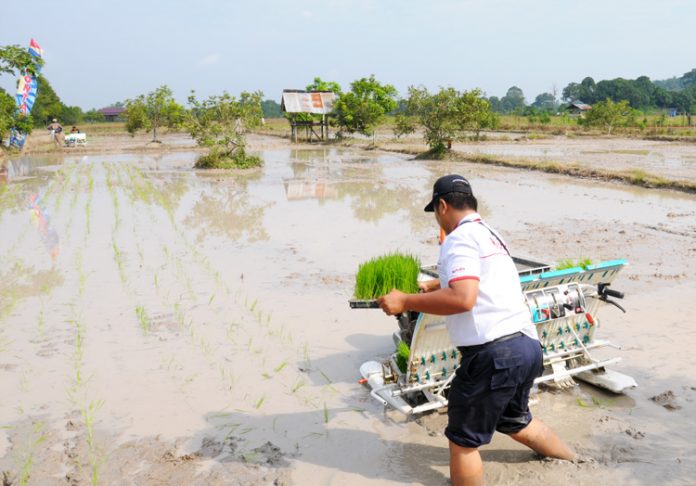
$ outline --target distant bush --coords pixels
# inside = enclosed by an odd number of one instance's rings
[[[203,155],[197,159],[194,167],[201,169],[247,169],[263,166],[263,160],[258,156],[249,154],[243,149],[239,149],[231,154],[224,151],[212,149],[210,153]]]

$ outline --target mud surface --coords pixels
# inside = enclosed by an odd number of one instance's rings
[[[455,143],[452,148],[458,153],[478,155],[484,154],[509,160],[529,160],[573,164],[589,168],[613,171],[641,171],[672,180],[696,180],[696,144],[687,142],[666,142],[619,138],[593,138],[589,137],[569,138],[558,136],[542,139],[529,139],[523,134],[506,134],[494,133],[486,135],[489,141],[464,143]],[[404,146],[409,146],[413,149],[423,151],[427,149],[419,136],[412,136],[397,143],[387,141],[383,146],[397,149]],[[495,140],[504,136],[507,140]]]
[[[627,293],[625,315],[611,306],[601,310],[601,336],[624,347],[603,353],[624,357],[614,368],[635,378],[640,386],[619,397],[583,385],[561,393],[540,393],[531,409],[582,453],[575,463],[541,460],[503,435],[482,449],[488,484],[558,484],[562,483],[689,484],[696,473],[696,385],[691,368],[696,335],[687,305],[696,294],[696,197],[465,163],[418,161],[396,154],[345,149],[294,149],[280,139],[256,138],[251,141],[266,161],[262,169],[235,173],[191,171],[196,152],[72,154],[57,158],[37,156],[11,161],[23,174],[0,187],[0,470],[12,483],[47,484],[173,484],[448,484],[448,446],[441,432],[445,417],[435,412],[416,421],[383,410],[357,382],[361,362],[389,355],[395,322],[376,311],[351,311],[347,305],[358,263],[394,249],[412,252],[426,262],[437,259],[437,230],[432,216],[423,212],[434,178],[451,171],[467,174],[481,202],[483,217],[502,232],[515,254],[551,263],[567,258],[628,259],[631,264],[613,285]]]

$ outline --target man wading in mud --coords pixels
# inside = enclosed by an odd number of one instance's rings
[[[543,368],[542,352],[535,329],[525,305],[515,265],[505,244],[498,234],[483,222],[477,212],[477,201],[467,180],[460,175],[448,175],[436,180],[431,201],[425,208],[425,212],[434,212],[436,220],[447,236],[441,247],[438,265],[439,279],[419,283],[423,294],[407,294],[394,290],[377,300],[386,314],[395,315],[408,310],[445,316],[450,337],[461,353],[461,361],[448,396],[448,425],[444,433],[449,438],[451,479],[454,486],[483,484],[483,464],[477,448],[490,442],[494,431],[502,432],[544,456],[571,460],[575,455],[547,425],[532,416],[528,406],[529,393],[535,378],[541,375]]]

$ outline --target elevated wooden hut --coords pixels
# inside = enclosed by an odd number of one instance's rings
[[[336,95],[329,91],[310,91],[287,89],[282,92],[281,111],[288,114],[288,118],[291,128],[291,139],[297,143],[299,130],[304,130],[306,138],[310,142],[315,139],[319,141],[327,140],[329,136],[328,116],[332,113]]]

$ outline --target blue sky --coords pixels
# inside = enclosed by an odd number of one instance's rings
[[[148,0],[75,0],[64,2],[34,0],[26,7],[16,1],[15,22],[2,21],[0,44],[27,44],[33,36],[44,49],[46,61],[44,73],[65,103],[95,109],[148,91],[167,83],[183,103],[192,88],[201,96],[261,89],[267,98],[279,99],[282,88],[302,88],[316,76],[339,82],[345,88],[355,79],[374,73],[380,81],[393,83],[402,94],[413,83],[430,87],[453,86],[459,89],[481,88],[489,95],[502,96],[512,84],[522,88],[529,102],[538,94],[556,88],[559,94],[567,84],[590,74],[595,80],[646,75],[655,80],[680,75],[696,67],[694,52],[696,25],[696,0],[421,0],[300,0],[296,1]],[[0,86],[12,89],[15,81],[2,75]],[[8,1],[3,3],[3,14],[11,13]]]

